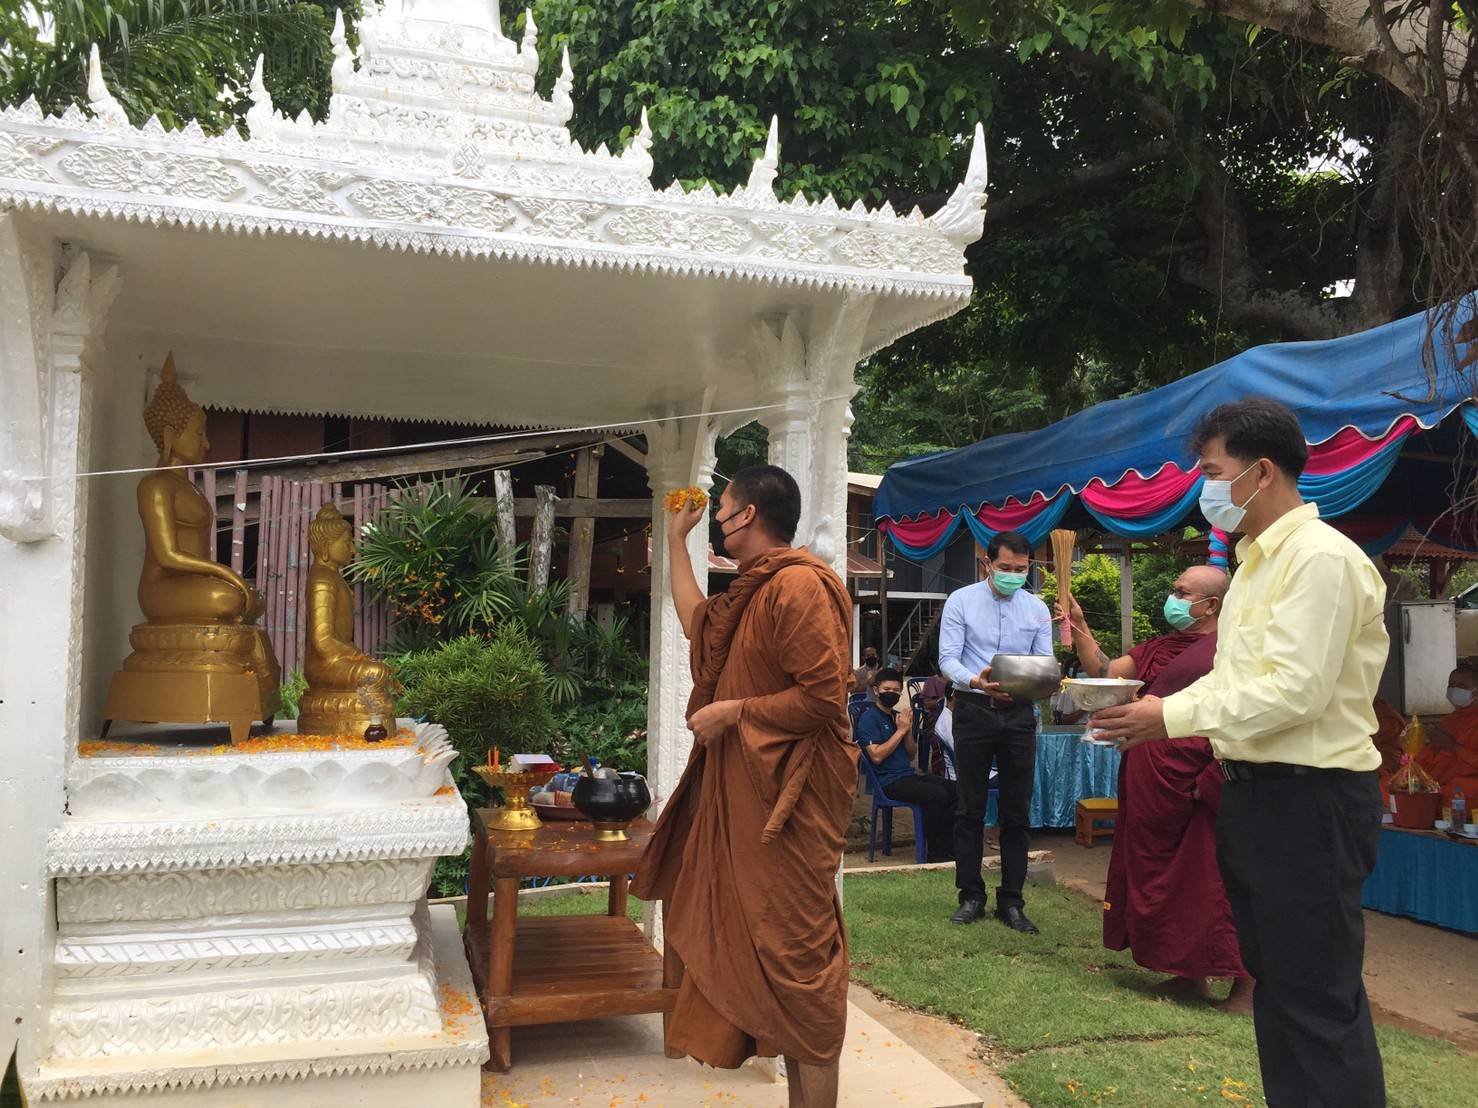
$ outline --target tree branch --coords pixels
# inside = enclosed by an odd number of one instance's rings
[[[1371,17],[1380,0],[1186,0],[1193,6],[1335,50],[1345,57],[1346,64],[1381,77],[1407,97],[1418,102],[1426,95],[1419,78],[1406,61],[1406,57],[1420,50],[1424,29],[1408,23],[1392,28],[1389,38],[1383,41]]]
[[[1405,180],[1415,157],[1418,129],[1413,106],[1399,105],[1391,118],[1377,152],[1375,182],[1362,209],[1356,244],[1354,289],[1348,305],[1347,324],[1359,330],[1392,320],[1404,303],[1403,280],[1407,260],[1402,242]]]
[[[1164,159],[1172,150],[1171,142],[1160,140],[1060,176],[1050,185],[1027,196],[1007,198],[989,203],[986,209],[987,223],[1002,223],[1017,217],[1042,202],[1073,192],[1092,188],[1115,180],[1143,165]]]
[[[1249,249],[1245,219],[1230,180],[1211,153],[1203,148],[1193,153],[1202,174],[1196,197],[1197,215],[1207,234],[1206,255],[1202,261],[1184,257],[1176,267],[1181,279],[1216,296],[1225,319],[1240,325],[1273,328],[1291,339],[1325,339],[1344,333],[1337,314],[1328,303],[1315,301],[1300,292],[1268,290],[1265,275],[1254,262]]]

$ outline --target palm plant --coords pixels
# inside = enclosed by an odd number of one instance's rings
[[[329,38],[335,10],[342,9],[350,26],[359,13],[359,0],[17,0],[0,6],[0,103],[18,104],[33,96],[44,110],[54,113],[73,105],[86,106],[88,54],[96,43],[106,82],[135,124],[155,115],[169,128],[194,120],[212,134],[242,123],[248,102],[241,94],[258,55],[266,55],[265,78],[277,106],[292,116],[304,109],[319,118],[327,107],[332,59]]]
[[[356,560],[345,573],[366,583],[389,602],[397,621],[398,648],[415,649],[470,633],[483,633],[532,601],[520,572],[522,551],[504,551],[499,545],[493,517],[480,510],[465,478],[405,488],[400,498],[363,529]]]

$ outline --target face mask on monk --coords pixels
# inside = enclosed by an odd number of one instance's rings
[[[1454,708],[1462,709],[1472,705],[1474,697],[1473,690],[1457,687],[1450,687],[1447,691],[1447,698]]]
[[[725,530],[725,525],[743,513],[747,509],[742,508],[732,513],[727,517],[721,518],[715,517],[715,521],[718,525],[721,535],[720,545],[724,548],[722,552],[727,556],[729,556],[728,541],[749,525],[753,520],[748,521],[737,526],[730,530]]]
[[[1164,615],[1167,622],[1175,631],[1185,631],[1194,625],[1201,617],[1194,614],[1192,608],[1202,600],[1193,601],[1176,596],[1172,593],[1167,597],[1164,607]]]

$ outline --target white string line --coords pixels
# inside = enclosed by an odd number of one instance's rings
[[[134,475],[171,470],[205,469],[234,470],[258,468],[285,463],[341,459],[367,454],[379,455],[430,450],[442,447],[473,445],[530,438],[601,431],[614,431],[687,419],[707,419],[732,415],[751,414],[786,407],[787,401],[769,404],[703,412],[695,412],[561,428],[545,428],[385,447],[371,447],[332,452],[323,451],[259,459],[247,459],[202,465],[146,466],[121,469],[25,477],[21,481],[58,481],[100,477]],[[825,403],[851,399],[850,393],[816,398],[809,404],[813,408]]]

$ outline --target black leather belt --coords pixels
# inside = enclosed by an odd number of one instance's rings
[[[1223,779],[1228,782],[1240,782],[1286,778],[1298,776],[1339,773],[1341,770],[1286,763],[1256,763],[1237,761],[1223,761],[1220,763]]]
[[[954,695],[974,705],[994,711],[1010,711],[1025,707],[1030,710],[1031,701],[1010,701],[1000,702],[986,693],[972,689],[962,689],[956,686]]]

